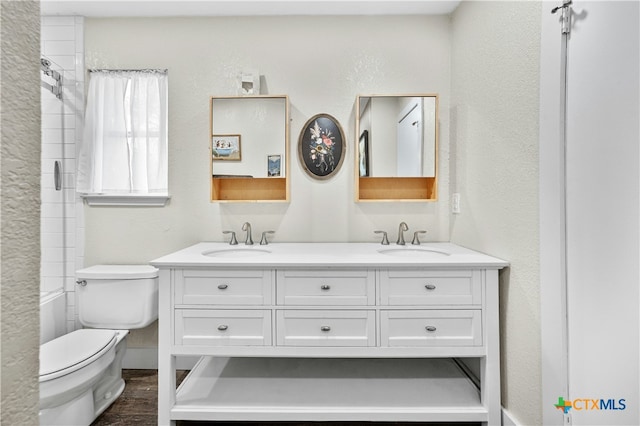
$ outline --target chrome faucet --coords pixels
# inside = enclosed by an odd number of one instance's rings
[[[247,232],[246,233],[245,245],[252,245],[254,244],[251,233],[251,225],[249,222],[245,222],[242,226],[242,230]]]
[[[397,239],[396,244],[401,245],[405,245],[404,235],[403,234],[404,231],[408,231],[408,226],[405,222],[401,222],[399,226],[398,234],[398,238]]]

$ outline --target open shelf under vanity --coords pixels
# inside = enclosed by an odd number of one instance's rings
[[[337,420],[369,421],[414,420],[423,416],[432,421],[487,421],[487,411],[481,403],[479,389],[454,359],[414,359],[276,358],[232,358],[204,356],[197,364],[177,390],[176,403],[171,411],[172,417],[188,420],[200,420],[204,411],[209,420],[233,420],[308,421],[321,419],[326,421]]]

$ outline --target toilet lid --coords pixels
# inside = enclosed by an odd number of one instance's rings
[[[137,279],[154,278],[158,276],[158,269],[150,265],[96,265],[82,269],[76,271],[76,277],[79,279]]]
[[[116,342],[117,332],[113,330],[81,329],[62,336],[51,341],[47,342],[40,346],[40,381],[50,380],[73,372],[92,362],[114,346]]]

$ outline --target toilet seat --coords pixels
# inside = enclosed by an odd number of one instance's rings
[[[39,382],[45,382],[69,374],[80,369],[96,360],[109,350],[116,344],[117,334],[116,330],[80,329],[55,339],[40,346],[40,369]]]

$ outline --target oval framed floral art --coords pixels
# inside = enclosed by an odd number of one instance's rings
[[[328,114],[323,113],[311,117],[305,124],[300,134],[298,144],[298,152],[299,158],[306,172],[312,177],[318,179],[327,179],[339,170],[343,162],[346,151],[346,143],[343,130],[338,122],[335,118]]]

